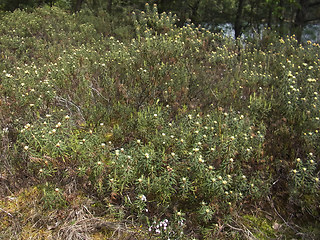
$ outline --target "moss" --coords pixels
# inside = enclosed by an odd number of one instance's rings
[[[19,235],[19,239],[27,239],[40,240],[44,240],[44,239],[48,240],[55,239],[53,236],[52,231],[48,230],[41,229],[34,227],[34,225],[30,223],[29,223],[23,227],[20,234]]]
[[[110,239],[111,235],[112,237],[112,233],[110,234],[111,233],[101,232],[97,232],[92,234],[90,235],[92,236],[90,236],[92,240],[105,240]]]
[[[13,216],[17,215],[18,213],[22,213],[25,218],[31,217],[30,216],[31,212],[33,208],[37,203],[39,199],[40,195],[40,190],[36,187],[32,187],[25,189],[15,196],[10,196],[4,199],[0,200],[0,206],[4,213],[8,216],[12,215]]]
[[[2,210],[0,213],[0,238],[7,236],[10,236],[10,239],[51,239],[47,236],[51,235],[51,231],[44,230],[41,228],[36,228],[33,220],[37,218],[40,215],[44,215],[41,211],[41,206],[39,205],[41,193],[38,187],[30,187],[25,189],[24,189],[15,195],[0,200],[0,207]]]
[[[243,216],[244,221],[244,225],[249,229],[250,229],[256,238],[261,239],[265,239],[276,238],[276,231],[273,227],[273,223],[264,217],[262,216],[258,216],[247,215]]]

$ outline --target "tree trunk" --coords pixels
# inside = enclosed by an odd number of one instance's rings
[[[297,10],[295,18],[293,25],[293,33],[295,34],[298,41],[300,43],[302,39],[302,34],[306,21],[306,14],[307,4],[308,4],[306,0],[300,0],[299,2],[300,6]]]
[[[112,12],[112,8],[113,0],[108,0],[107,10],[109,14]]]
[[[269,6],[268,12],[267,27],[270,28],[271,28],[272,24],[272,6]]]
[[[80,11],[82,5],[84,1],[85,0],[75,0],[73,6],[73,11],[76,12]]]
[[[279,30],[280,36],[284,37],[285,33],[284,18],[284,4],[283,0],[280,0],[279,4],[280,10],[281,8],[281,13],[279,15]]]
[[[200,4],[200,0],[197,0],[192,6],[190,3],[189,8],[191,9],[191,13],[190,16],[191,22],[196,23],[197,23],[197,21],[198,9]]]
[[[235,21],[234,25],[235,35],[235,39],[236,39],[241,36],[242,32],[242,18],[243,8],[245,0],[238,0],[238,5]]]

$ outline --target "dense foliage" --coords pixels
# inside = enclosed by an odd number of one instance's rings
[[[124,0],[0,0],[0,10],[12,11],[17,8],[28,8],[27,9],[46,4],[61,7],[72,12],[77,12],[82,9],[90,10],[97,15],[101,14],[101,10],[106,11],[108,16],[111,16],[111,20],[126,18],[128,12],[138,9],[142,10],[146,3],[158,5],[160,12],[172,12],[179,17],[178,25],[182,26],[187,22],[192,22],[197,25],[201,24],[212,30],[217,32],[221,30],[227,31],[236,38],[249,35],[256,32],[261,33],[266,26],[277,32],[280,36],[284,37],[288,34],[295,35],[299,42],[308,40],[319,41],[320,5],[320,0],[132,0],[128,1]]]
[[[190,24],[180,27],[176,26],[177,17],[170,13],[159,14],[156,6],[146,5],[146,11],[133,13],[129,27],[115,30],[111,25],[105,25],[110,32],[102,32],[101,27],[108,19],[81,11],[73,16],[56,7],[37,8],[32,12],[18,10],[4,15],[0,27],[0,157],[0,238],[37,239],[43,238],[79,239],[111,237],[116,230],[122,232],[121,238],[132,235],[138,238],[183,239],[197,238],[268,239],[282,236],[312,238],[319,236],[319,139],[320,45],[309,42],[302,47],[294,37],[280,38],[272,31],[248,40],[234,40]],[[125,35],[131,28],[135,33]]]

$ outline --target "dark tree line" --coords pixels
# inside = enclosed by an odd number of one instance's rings
[[[208,23],[215,27],[225,23],[231,23],[233,27],[235,38],[240,37],[244,32],[252,30],[260,32],[264,26],[272,29],[277,30],[280,35],[295,34],[298,40],[301,41],[302,33],[306,25],[311,23],[320,24],[320,0],[172,0],[159,0],[154,2],[158,4],[161,11],[172,11],[180,16],[184,20],[188,18],[195,24],[199,24]]]
[[[198,24],[206,24],[211,26],[216,29],[223,24],[227,23],[232,24],[235,37],[236,38],[249,31],[261,31],[262,27],[268,27],[272,29],[277,30],[280,35],[291,34],[295,34],[298,40],[301,41],[302,33],[306,25],[312,23],[320,23],[320,0],[148,0],[54,0],[0,0],[0,9],[7,11],[12,11],[17,8],[31,7],[35,7],[47,4],[51,6],[63,1],[68,3],[69,11],[76,12],[85,7],[90,8],[93,10],[102,9],[111,14],[120,9],[144,9],[144,3],[157,4],[160,12],[166,11],[167,12],[171,11],[179,16],[181,25],[188,21]]]

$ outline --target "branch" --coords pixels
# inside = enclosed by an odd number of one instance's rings
[[[307,23],[312,22],[320,21],[320,17],[316,17],[318,18],[311,19],[307,19],[303,22]]]
[[[313,7],[319,5],[320,5],[320,1],[318,2],[316,2],[308,4],[308,7]]]
[[[0,209],[2,211],[11,217],[13,217],[13,215],[5,210],[1,208]]]
[[[71,101],[63,98],[59,96],[57,96],[55,97],[57,101],[63,102],[65,103],[67,108],[68,108],[68,104],[70,104],[74,106],[78,111],[83,121],[85,121],[85,117],[84,119],[81,109],[81,108]]]

